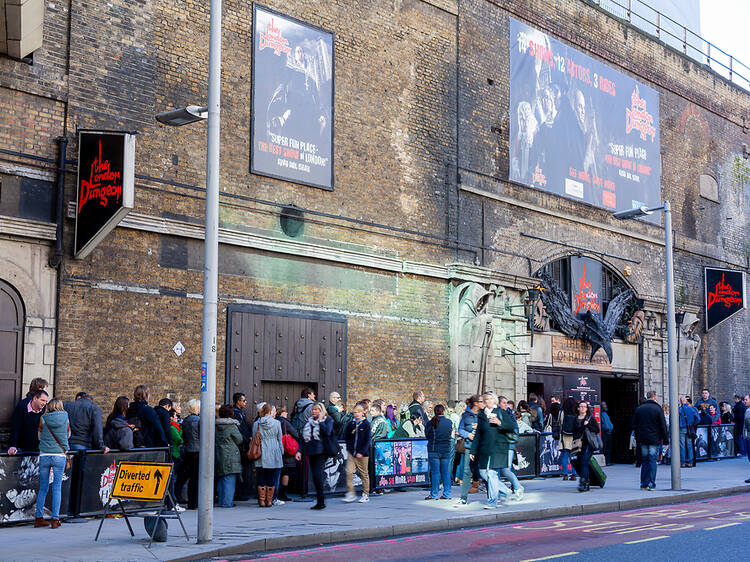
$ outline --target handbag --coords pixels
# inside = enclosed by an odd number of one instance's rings
[[[283,431],[282,437],[282,441],[283,451],[285,455],[293,456],[297,453],[299,449],[299,445],[297,441],[287,432]],[[282,430],[286,429],[285,426],[282,422]]]
[[[460,454],[464,454],[466,452],[465,439],[466,438],[460,437],[456,440],[454,447],[455,452]]]
[[[545,420],[545,424],[543,430],[544,433],[552,433],[552,414],[549,414]]]
[[[44,423],[44,427],[46,427],[61,449],[63,453],[65,453],[66,460],[65,469],[66,470],[70,469],[72,465],[70,456],[67,455],[67,451],[65,449],[62,445],[60,441],[51,429],[48,424]]]
[[[686,436],[690,439],[694,439],[696,436],[696,429],[694,425],[688,423],[687,418],[685,412],[685,410],[680,406],[682,413],[686,423]]]
[[[584,429],[584,435],[587,442],[593,451],[603,449],[603,442],[599,434],[595,433],[588,429]]]
[[[248,459],[253,461],[261,458],[262,452],[262,438],[260,434],[260,431],[256,431],[256,433],[251,441],[246,455]]]
[[[575,437],[572,441],[572,442],[570,450],[572,454],[576,454],[580,452],[582,448],[582,438],[575,439]]]

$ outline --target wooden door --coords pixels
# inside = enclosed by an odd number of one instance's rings
[[[346,366],[347,326],[345,316],[325,312],[288,310],[262,306],[230,305],[228,309],[228,334],[226,390],[227,402],[235,392],[244,392],[248,399],[248,415],[254,418],[256,403],[263,401],[286,407],[290,412],[304,387],[312,387],[320,401],[326,401],[328,395],[335,390],[346,398]]]
[[[0,427],[7,428],[10,424],[10,419],[16,403],[21,397],[23,354],[24,308],[20,297],[13,287],[0,280]]]

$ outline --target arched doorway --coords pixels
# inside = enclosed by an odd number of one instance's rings
[[[4,430],[8,428],[14,407],[21,394],[23,357],[23,341],[25,318],[24,306],[20,296],[13,287],[0,279],[0,429]]]

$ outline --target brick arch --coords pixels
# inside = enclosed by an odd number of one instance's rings
[[[633,291],[637,297],[641,294],[633,283],[619,272],[615,265],[605,257],[591,252],[579,251],[572,251],[568,249],[546,255],[548,256],[543,260],[542,265],[537,268],[532,274],[532,276],[536,275],[543,267],[556,261],[573,256],[577,256],[586,257],[598,261],[607,269],[617,277],[625,286]]]
[[[24,301],[18,291],[9,283],[0,279],[0,423],[0,427],[8,427],[15,404],[22,392],[25,313]]]

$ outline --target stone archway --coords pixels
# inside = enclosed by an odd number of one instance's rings
[[[0,428],[5,428],[9,426],[11,417],[16,401],[20,398],[22,387],[23,365],[23,348],[25,317],[24,303],[16,290],[9,284],[0,279]]]

